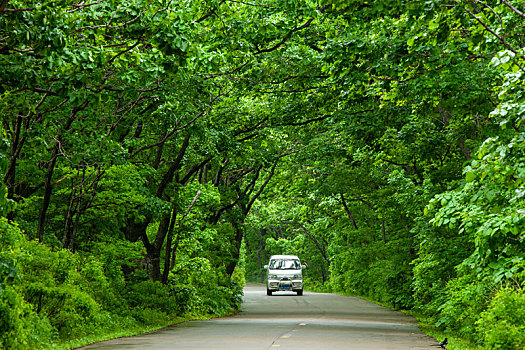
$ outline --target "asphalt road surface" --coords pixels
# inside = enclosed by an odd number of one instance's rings
[[[146,349],[150,350],[169,349],[201,350],[206,349],[242,350],[271,349],[287,350],[370,349],[435,349],[436,340],[425,335],[418,329],[414,318],[358,298],[332,294],[306,293],[300,298],[293,293],[279,292],[270,297],[266,295],[265,285],[248,285],[245,290],[242,312],[232,317],[201,321],[192,321],[169,327],[143,335],[112,340],[93,344],[82,349]]]

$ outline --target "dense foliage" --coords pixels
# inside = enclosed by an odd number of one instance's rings
[[[511,349],[524,347],[525,320],[514,313],[525,306],[524,216],[525,140],[522,123],[525,114],[523,75],[525,71],[525,5],[522,1],[288,0],[267,1],[185,0],[68,2],[0,0],[0,167],[3,179],[0,189],[0,326],[0,345],[10,348],[45,347],[79,339],[97,339],[121,329],[164,325],[183,315],[221,315],[237,309],[243,279],[262,281],[262,268],[270,254],[296,253],[308,264],[307,277],[309,287],[365,296],[398,308],[419,310],[436,326],[492,348]]]

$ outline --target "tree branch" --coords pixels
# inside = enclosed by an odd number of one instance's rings
[[[117,58],[125,53],[126,53],[130,51],[140,44],[141,40],[142,37],[140,36],[137,40],[137,42],[126,49],[120,52],[111,58],[105,63],[106,65],[111,63]]]
[[[130,155],[129,158],[130,159],[134,157],[138,154],[143,151],[151,148],[156,147],[162,144],[177,131],[184,129],[193,123],[200,118],[206,115],[210,112],[212,105],[221,97],[225,94],[229,93],[231,89],[224,93],[220,93],[214,98],[210,101],[210,108],[205,111],[200,113],[191,120],[182,126],[173,128],[170,132],[166,133],[164,137],[159,141],[153,144],[149,145],[141,146]],[[177,121],[178,126],[179,121]]]
[[[273,51],[277,49],[287,42],[291,37],[291,35],[295,32],[299,31],[309,26],[310,26],[314,19],[315,18],[310,18],[306,23],[299,27],[293,29],[278,43],[272,47],[265,49],[259,50],[261,49],[257,49],[257,52],[255,52],[255,56],[256,55],[263,53],[267,53]]]
[[[350,211],[343,193],[341,193],[340,196],[344,209],[352,223],[355,229],[358,230],[358,227],[355,221],[351,212]]]
[[[10,0],[3,0],[0,4],[0,13],[3,12],[4,12],[5,8],[7,5],[9,1]]]
[[[189,133],[185,138],[177,156],[177,157],[164,176],[157,190],[156,194],[157,198],[161,198],[164,191],[168,185],[172,180],[176,171],[181,168],[182,160],[184,156],[189,145],[190,135]]]
[[[196,23],[199,23],[203,21],[213,15],[216,14],[216,9],[218,8],[213,8],[213,9],[203,16],[197,20],[196,19]],[[226,0],[222,0],[218,5],[217,7],[218,7],[224,3],[225,1]]]
[[[486,24],[472,12],[469,9],[465,8],[465,11],[468,13],[488,31],[500,40],[500,41],[505,47],[511,51],[516,54],[518,54],[518,52],[511,46],[506,41],[503,37],[499,35],[491,29],[489,28],[487,24]]]
[[[85,4],[84,3],[80,4],[73,5],[74,7],[74,9],[66,11],[69,13],[72,13],[83,9],[87,7],[101,3],[105,1],[106,0],[99,0],[91,3]]]
[[[178,182],[185,185],[195,173],[214,158],[210,157],[209,157],[193,167],[193,168],[190,169],[183,179]]]
[[[524,13],[520,11],[515,7],[507,1],[506,0],[502,0],[502,2],[510,8],[516,13],[523,18],[525,18],[525,14]]]

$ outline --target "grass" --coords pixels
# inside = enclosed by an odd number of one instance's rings
[[[80,348],[84,346],[103,341],[108,340],[138,335],[155,331],[163,328],[172,325],[195,319],[195,317],[179,317],[161,322],[154,325],[146,325],[142,327],[138,326],[133,328],[123,329],[107,333],[96,335],[92,335],[78,339],[70,340],[54,345],[51,349],[63,350]]]
[[[446,338],[448,338],[447,350],[477,350],[486,349],[485,347],[475,344],[474,344],[467,340],[461,338],[456,334],[450,332],[446,332],[428,323],[427,319],[420,315],[414,312],[410,312],[406,313],[414,317],[418,320],[418,326],[421,331],[426,334],[432,337],[441,341]]]
[[[62,343],[56,344],[49,349],[63,350],[76,349],[92,344],[103,341],[126,337],[135,336],[157,331],[163,328],[194,320],[204,320],[219,317],[216,315],[187,315],[183,316],[179,316],[159,323],[154,325],[147,325],[143,327],[137,327],[96,335],[67,341]]]

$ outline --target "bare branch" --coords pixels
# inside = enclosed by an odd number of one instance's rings
[[[491,29],[490,29],[486,23],[485,23],[477,16],[467,8],[464,10],[468,13],[479,23],[488,31],[500,40],[501,43],[508,49],[514,53],[517,54],[518,52],[511,46],[506,41],[503,37],[499,35]]]
[[[486,23],[485,23],[477,16],[472,12],[469,9],[465,8],[465,11],[468,13],[482,25],[483,27],[497,38],[498,38],[503,45],[509,50],[515,54],[519,56],[519,52],[512,47],[503,37],[499,35],[491,29],[490,29]],[[514,60],[513,62],[518,68],[524,72],[525,72],[525,68],[520,65],[519,63]],[[522,57],[521,54],[520,57]]]
[[[3,0],[1,4],[0,2],[0,13],[3,12],[4,12],[5,8],[7,5],[9,0]]]
[[[200,169],[213,159],[212,157],[209,157],[193,167],[193,168],[189,170],[185,177],[181,180],[178,182],[184,185],[188,182],[193,175],[194,174]]]
[[[40,113],[41,115],[55,111],[67,102],[69,101],[69,97],[70,96],[66,97],[58,104],[54,107]]]
[[[302,89],[290,90],[284,90],[266,91],[261,91],[260,93],[268,94],[281,93],[295,93],[304,92],[312,90],[315,90],[323,88],[328,88],[328,86],[318,86],[316,87],[311,87]]]
[[[231,78],[234,80],[242,80],[251,82],[257,84],[278,85],[279,85],[293,79],[326,79],[329,77],[327,76],[305,76],[291,75],[279,81],[259,81],[247,78]]]
[[[358,230],[358,227],[354,218],[351,212],[350,211],[343,193],[341,193],[340,196],[344,209],[347,214],[348,217],[351,221],[355,229]]]
[[[69,10],[66,12],[71,13],[78,11],[79,11],[87,7],[101,3],[105,1],[106,0],[99,0],[94,2],[86,4],[82,3],[80,4],[74,5],[74,9]]]
[[[230,71],[218,73],[201,73],[197,75],[200,75],[208,77],[214,77],[219,76],[230,75],[237,72],[243,68],[251,62],[249,61],[246,62],[240,66]]]
[[[7,3],[8,5],[9,0],[3,0],[0,4],[0,13],[5,12],[17,12],[32,11],[36,9],[34,8],[26,8],[10,9],[6,9]]]
[[[279,161],[283,158],[294,153],[296,153],[300,151],[301,150],[290,150],[288,151],[283,153],[278,156],[274,162],[266,179],[257,192],[251,199],[247,205],[245,211],[246,215],[249,212],[254,203],[263,192],[265,188],[268,184],[275,173],[275,170]]]
[[[499,19],[500,23],[500,24],[503,28],[503,22],[501,18],[493,8],[479,0],[474,0],[479,3],[483,6],[487,8]]]
[[[246,2],[241,1],[229,0],[229,2],[242,4],[245,5],[256,7],[269,7],[274,4],[276,3],[261,4],[257,4]]]
[[[136,43],[130,46],[126,49],[120,52],[114,56],[105,63],[106,65],[111,63],[117,58],[123,54],[128,52],[130,51],[140,44],[141,40],[141,37],[139,37]]]
[[[196,23],[199,23],[203,21],[213,15],[216,14],[216,8],[213,8],[213,9],[203,16],[197,20],[196,19]],[[226,0],[222,0],[218,5],[218,6],[222,5],[225,1]]]
[[[272,47],[267,49],[262,49],[261,51],[259,48],[255,54],[256,55],[273,51],[277,49],[287,42],[291,37],[293,33],[301,30],[309,26],[310,26],[314,19],[315,18],[310,18],[306,23],[299,27],[293,29],[278,43]]]
[[[502,2],[510,8],[516,13],[523,18],[525,18],[525,14],[524,13],[520,11],[515,7],[507,1],[506,0],[502,0]]]
[[[190,205],[187,209],[186,212],[183,217],[186,217],[188,215],[195,204],[197,200],[201,193],[201,192],[202,191],[198,190],[195,196]]]
[[[274,126],[301,126],[305,125],[319,121],[324,120],[332,116],[333,115],[325,115],[320,117],[311,119],[301,122],[297,122],[278,124]]]
[[[255,131],[257,129],[265,122],[269,119],[269,117],[265,117],[258,123],[254,125],[254,126],[244,130],[239,131],[235,133],[234,132],[234,136],[237,136],[241,134],[248,133]],[[243,141],[244,139],[240,140],[238,141]]]
[[[31,89],[31,90],[38,93],[42,93],[46,95],[51,95],[55,96],[58,94],[53,91],[45,89],[37,88],[36,88]]]

